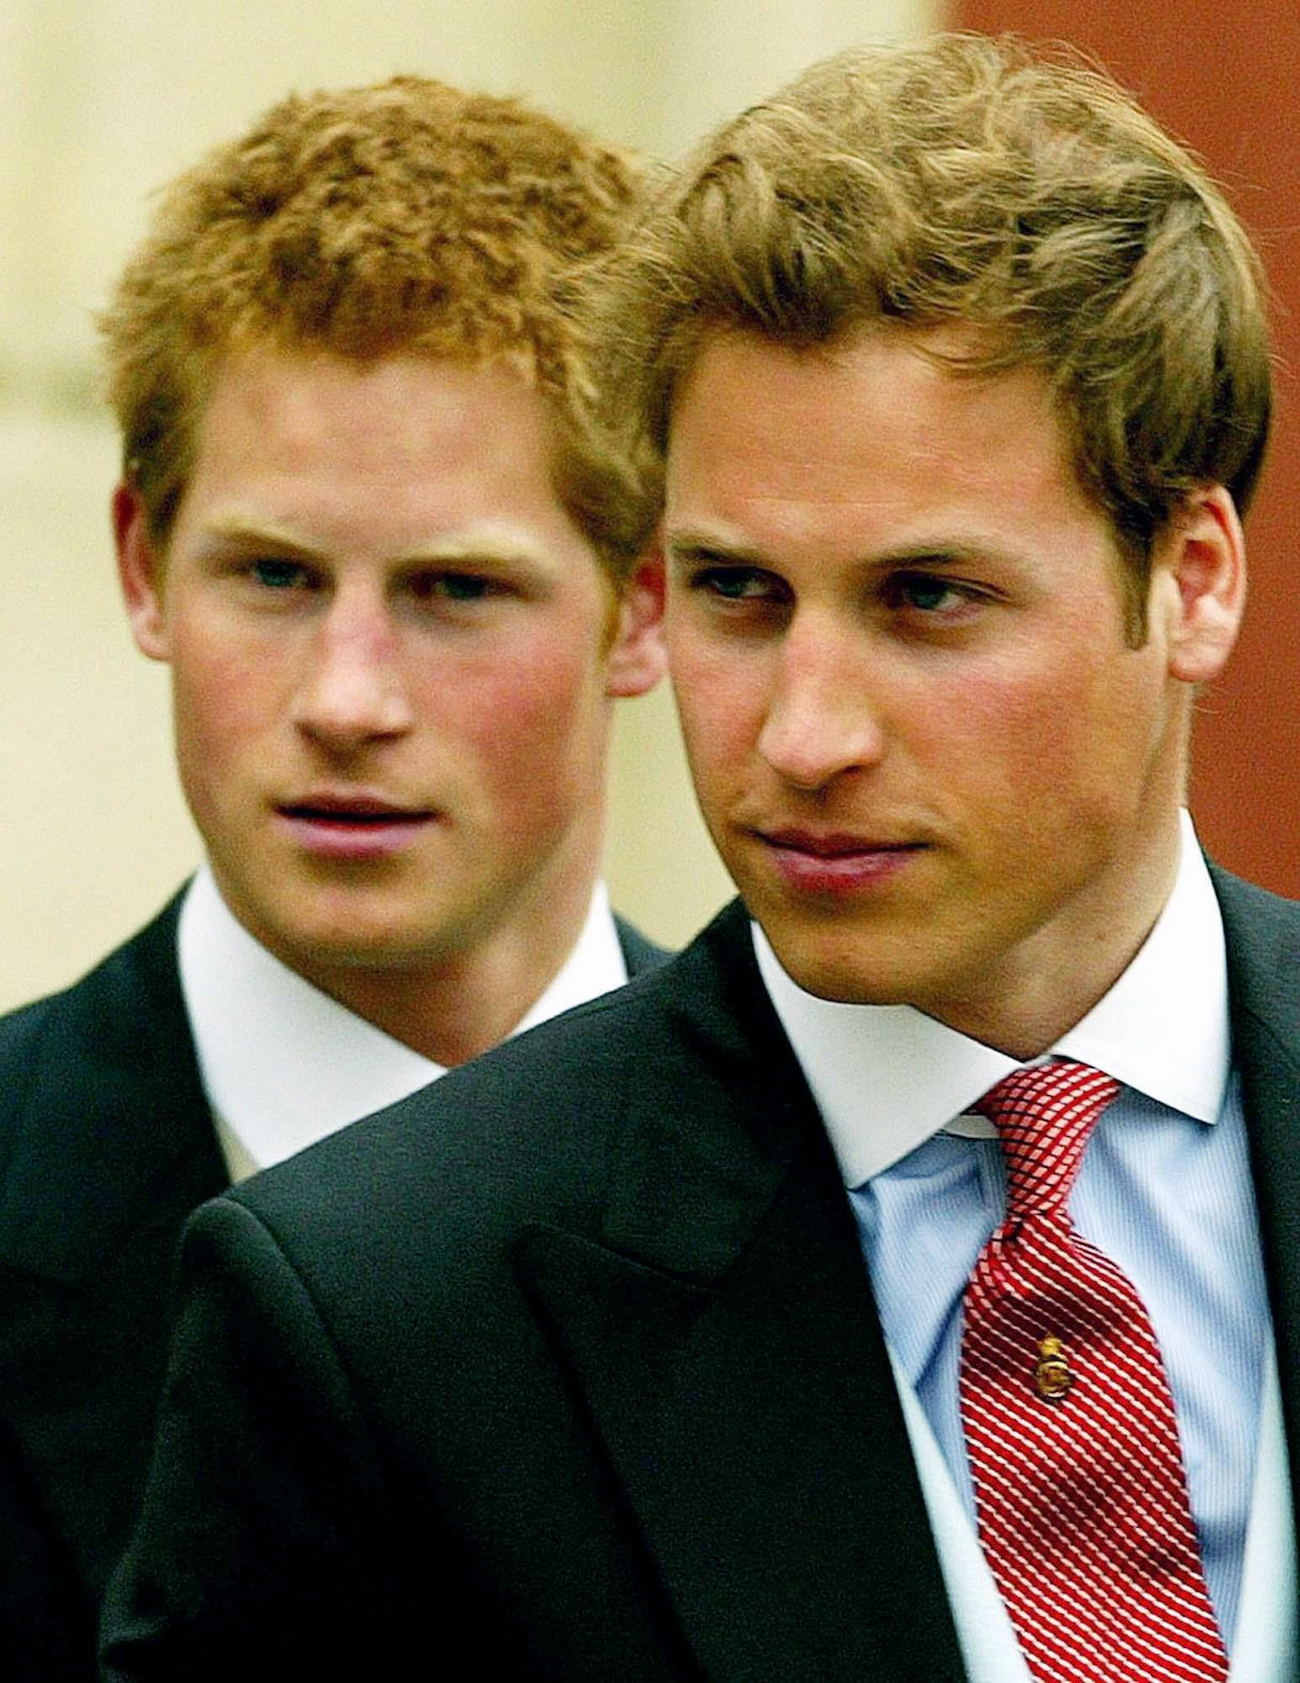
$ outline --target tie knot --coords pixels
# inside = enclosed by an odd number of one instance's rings
[[[974,1108],[994,1121],[1008,1171],[1007,1221],[1065,1207],[1093,1127],[1119,1091],[1119,1083],[1113,1078],[1082,1063],[1059,1059],[1049,1064],[1016,1070],[988,1091]]]

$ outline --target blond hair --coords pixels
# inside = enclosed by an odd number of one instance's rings
[[[798,346],[825,343],[857,328],[893,322],[918,331],[961,323],[966,354],[941,360],[975,374],[1028,365],[1052,382],[1081,485],[1109,517],[1120,542],[1140,627],[1152,542],[1188,491],[1201,484],[1223,483],[1244,510],[1261,467],[1271,410],[1268,338],[1258,261],[1237,218],[1200,165],[1102,73],[1034,52],[1014,39],[948,34],[915,46],[850,50],[823,62],[716,133],[663,190],[634,239],[612,261],[603,292],[613,385],[645,437],[663,454],[675,391],[708,334],[735,329]]]
[[[648,513],[636,453],[619,447],[594,421],[589,346],[566,297],[568,272],[608,249],[625,231],[639,177],[633,161],[515,100],[464,93],[433,80],[401,75],[378,85],[286,98],[244,135],[216,149],[164,190],[147,237],[128,264],[101,319],[110,397],[122,431],[125,478],[139,491],[154,538],[164,545],[193,467],[198,428],[220,359],[262,345],[366,360],[401,353],[506,363],[543,393],[554,417],[556,491],[615,579],[624,576],[643,544]]]

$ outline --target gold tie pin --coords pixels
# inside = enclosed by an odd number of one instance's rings
[[[1064,1351],[1062,1341],[1054,1337],[1044,1337],[1039,1344],[1039,1359],[1034,1371],[1034,1385],[1039,1397],[1045,1401],[1056,1403],[1063,1400],[1074,1382]]]

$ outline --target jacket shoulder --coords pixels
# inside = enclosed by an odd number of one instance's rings
[[[664,964],[671,955],[670,951],[647,938],[644,934],[620,915],[615,915],[615,924],[629,979]]]
[[[465,1226],[465,1242],[472,1245],[494,1227],[502,1232],[537,1213],[585,1227],[599,1209],[633,1112],[671,1101],[696,1110],[707,1100],[688,1091],[690,1084],[728,1085],[728,1056],[743,1059],[752,1039],[742,1027],[730,1052],[726,1043],[734,1016],[725,997],[749,948],[747,921],[730,909],[682,952],[620,987],[520,1035],[386,1109],[351,1125],[290,1160],[244,1183],[228,1196],[249,1207],[287,1242],[291,1234],[307,1249],[387,1242],[384,1235],[423,1233],[422,1246]]]
[[[1290,1072],[1292,1082],[1300,1065],[1300,903],[1276,895],[1210,865],[1211,875],[1222,913],[1228,964],[1230,1003],[1236,1052],[1250,1068],[1267,1066],[1275,1055]]]
[[[46,1060],[64,1066],[124,1064],[139,1050],[138,1039],[159,1030],[171,1034],[186,1021],[175,953],[179,896],[143,928],[69,986],[0,1016],[0,1065],[10,1082]]]
[[[1282,897],[1227,872],[1211,863],[1209,869],[1223,919],[1234,991],[1244,988],[1253,993],[1261,986],[1272,991],[1300,972],[1300,902]]]
[[[174,903],[71,987],[0,1018],[0,1069],[9,1099],[0,1112],[0,1258],[72,1281],[92,1281],[105,1256],[160,1204],[190,1209],[225,1183],[181,990],[175,940],[178,903]]]

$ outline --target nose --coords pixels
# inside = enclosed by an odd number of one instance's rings
[[[400,639],[383,604],[354,600],[341,592],[316,627],[306,671],[293,701],[293,722],[305,735],[336,753],[348,753],[374,741],[401,736],[413,726],[413,709],[404,676]]]
[[[788,785],[808,792],[823,789],[841,775],[876,765],[884,755],[885,741],[879,710],[871,692],[871,677],[863,655],[860,632],[814,619],[794,619],[783,638],[758,748],[764,760]]]

